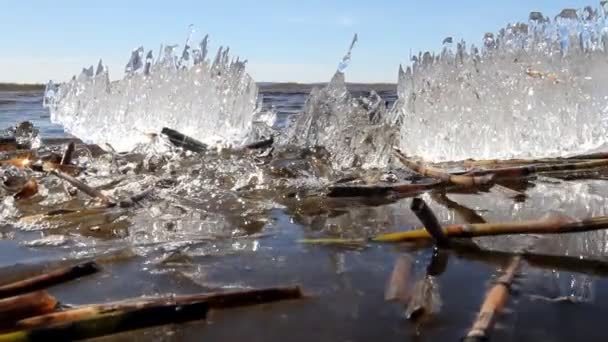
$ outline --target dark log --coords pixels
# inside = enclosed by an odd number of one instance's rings
[[[448,237],[444,233],[440,224],[438,220],[432,211],[428,206],[425,201],[420,198],[413,198],[410,208],[421,222],[429,234],[434,238],[435,244],[439,247],[447,247],[449,243]]]
[[[189,150],[193,152],[202,153],[206,152],[208,147],[207,145],[197,140],[187,136],[175,130],[166,127],[162,129],[161,133],[167,136],[172,144],[177,147],[183,148],[185,150]]]
[[[274,142],[274,137],[269,137],[271,138],[263,140],[255,142],[254,142],[245,146],[246,149],[260,149],[267,148],[272,146]]]
[[[59,284],[63,283],[98,272],[101,268],[94,262],[87,262],[68,267],[53,270],[43,274],[4,285],[0,286],[0,298],[10,297],[47,288]]]
[[[67,146],[62,157],[60,164],[63,165],[67,165],[71,164],[72,158],[73,153],[75,149],[75,145],[74,142],[70,142]]]

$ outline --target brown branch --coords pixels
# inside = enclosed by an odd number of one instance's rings
[[[36,291],[38,292],[27,293],[27,294],[0,299],[0,329],[4,329],[13,328],[18,320],[39,315],[43,315],[53,312],[57,306],[58,302],[55,298],[51,296],[45,291]]]
[[[22,329],[35,329],[51,325],[62,324],[74,321],[80,321],[94,318],[102,314],[115,311],[122,312],[127,312],[131,310],[162,305],[186,305],[196,303],[204,303],[210,308],[221,309],[254,305],[279,301],[304,298],[299,286],[295,286],[237,291],[221,293],[207,293],[187,295],[152,297],[126,300],[103,304],[88,305],[40,316],[23,319],[17,322],[17,328]]]
[[[492,174],[479,176],[473,175],[452,175],[440,169],[410,160],[397,149],[395,149],[394,154],[400,162],[410,169],[424,176],[435,178],[443,182],[470,187],[486,187],[493,184],[494,180]]]
[[[569,233],[590,231],[608,229],[608,216],[600,216],[578,221],[573,221],[556,218],[522,221],[517,221],[501,223],[457,224],[445,226],[442,229],[444,234],[450,237],[472,237],[502,235],[533,234],[550,234]],[[394,242],[417,241],[429,240],[433,238],[431,234],[425,229],[415,229],[409,231],[384,234],[372,238],[372,241],[381,242]]]
[[[475,177],[494,176],[498,179],[513,178],[519,178],[528,177],[537,173],[545,172],[566,171],[575,171],[599,168],[608,167],[608,158],[588,161],[578,162],[573,163],[557,164],[535,165],[500,168],[485,170],[477,170],[466,174]]]
[[[483,341],[487,339],[496,321],[498,315],[504,308],[509,298],[510,289],[516,274],[522,262],[522,258],[518,256],[513,258],[504,273],[497,281],[487,294],[477,317],[472,327],[466,335],[463,341]]]
[[[15,194],[14,198],[18,200],[28,199],[34,196],[38,193],[38,189],[39,189],[37,181],[33,178],[31,178],[24,184],[20,191]]]
[[[29,342],[40,341],[70,341],[86,339],[139,329],[174,323],[182,323],[195,320],[205,319],[210,305],[205,301],[185,303],[170,303],[160,302],[149,305],[103,310],[81,317],[74,316],[74,320],[65,321],[25,330],[19,330],[0,335],[0,341],[25,341]]]
[[[84,193],[88,195],[93,198],[100,200],[104,204],[110,206],[115,203],[109,197],[105,195],[100,191],[69,175],[59,170],[54,170],[50,173],[66,181]]]

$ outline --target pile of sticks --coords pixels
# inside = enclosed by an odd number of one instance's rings
[[[467,223],[442,226],[424,201],[416,197],[412,201],[411,209],[422,224],[422,228],[355,239],[325,238],[299,240],[301,243],[336,245],[365,245],[371,243],[413,243],[417,246],[433,244],[434,252],[427,271],[416,281],[412,281],[413,259],[404,254],[397,258],[386,292],[386,300],[401,302],[406,306],[406,318],[416,322],[436,310],[437,300],[431,297],[438,296],[436,276],[440,273],[434,265],[441,264],[439,256],[443,253],[454,254],[469,259],[485,262],[497,266],[498,276],[489,290],[471,327],[464,335],[463,341],[483,341],[488,339],[496,321],[508,303],[512,287],[523,264],[545,269],[604,276],[608,275],[608,262],[604,260],[565,256],[535,254],[525,251],[514,253],[483,250],[468,238],[488,236],[528,234],[553,234],[576,233],[608,229],[608,216],[598,216],[580,220],[558,215],[547,215],[536,220],[489,223],[473,211],[450,200],[444,194],[452,192],[471,192],[496,190],[515,200],[522,201],[526,198],[525,193],[507,185],[516,182],[522,182],[541,174],[545,174],[557,177],[568,177],[583,173],[583,178],[592,173],[602,173],[608,168],[608,153],[594,153],[565,158],[522,159],[504,160],[466,160],[456,164],[469,169],[463,172],[447,172],[439,165],[432,165],[408,158],[396,148],[393,155],[408,169],[431,180],[420,184],[345,185],[341,184],[329,187],[326,193],[328,197],[362,197],[395,195],[416,196],[423,192],[430,192],[432,198],[461,214]]]
[[[393,152],[396,159],[409,169],[432,180],[425,183],[418,184],[368,185],[346,185],[342,184],[331,186],[327,189],[327,197],[359,197],[382,196],[393,194],[413,196],[428,191],[440,191],[444,192],[468,190],[477,191],[487,191],[494,188],[515,199],[521,200],[525,199],[525,194],[504,184],[515,181],[523,181],[541,174],[547,174],[564,177],[579,173],[602,171],[608,169],[608,153],[593,153],[564,158],[521,159],[503,160],[466,160],[458,163],[470,169],[464,172],[451,173],[442,169],[439,165],[435,166],[408,158],[399,150],[394,148]]]
[[[304,298],[299,286],[293,286],[215,293],[206,293],[136,298],[107,303],[67,307],[63,305],[45,290],[49,287],[94,274],[102,270],[93,260],[49,271],[39,275],[19,280],[10,284],[0,285],[0,342],[27,341],[56,341],[79,340],[161,325],[206,319],[209,310],[230,308]]]

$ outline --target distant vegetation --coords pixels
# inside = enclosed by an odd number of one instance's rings
[[[43,91],[45,87],[45,85],[41,84],[29,84],[7,83],[0,83],[0,91]]]

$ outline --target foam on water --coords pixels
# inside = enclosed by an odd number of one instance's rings
[[[464,41],[459,42],[455,52],[451,50],[452,38],[444,40],[445,47],[440,55],[426,53],[413,57],[413,65],[405,70],[400,68],[398,84],[398,100],[393,110],[391,119],[400,126],[400,147],[408,154],[435,161],[471,158],[498,158],[544,156],[557,156],[581,152],[601,146],[608,142],[608,123],[606,116],[608,109],[608,61],[606,57],[608,42],[608,28],[605,17],[587,7],[584,11],[564,10],[552,21],[536,11],[531,14],[529,24],[509,25],[495,36],[488,32],[484,37],[482,49],[473,46],[468,50]]]
[[[213,62],[207,59],[207,36],[197,48],[191,49],[188,37],[180,58],[175,55],[176,45],[164,47],[164,56],[154,61],[152,50],[145,54],[143,46],[134,50],[125,70],[125,78],[115,82],[110,82],[109,73],[101,61],[95,73],[93,67],[84,70],[79,76],[58,86],[51,83],[47,87],[45,103],[50,109],[52,122],[60,123],[72,134],[86,141],[99,144],[108,143],[118,150],[129,150],[147,139],[144,133],[159,132],[162,127],[170,127],[202,141],[210,143],[221,142],[238,143],[244,140],[250,128],[257,104],[257,86],[245,70],[246,61],[229,58],[229,48],[220,48]]]

